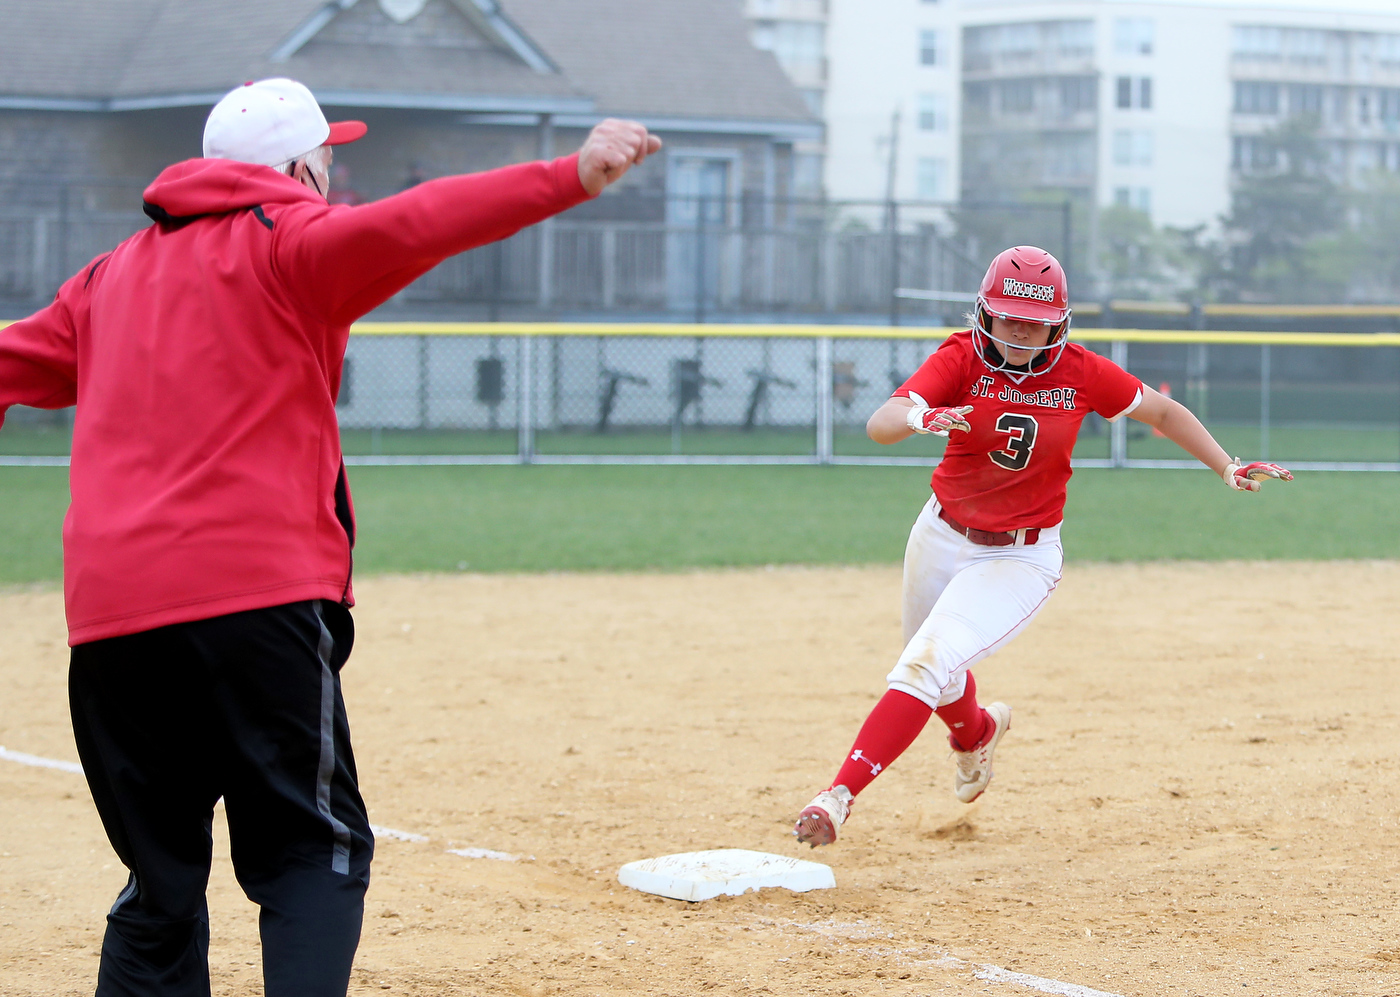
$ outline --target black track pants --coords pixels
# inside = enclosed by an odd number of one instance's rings
[[[80,645],[73,649],[69,676],[70,702],[79,757],[108,837],[132,876],[109,913],[96,997],[208,997],[210,990],[207,959],[209,928],[205,894],[210,869],[213,808],[221,796],[225,802],[235,874],[248,897],[259,905],[266,997],[344,997],[359,936],[374,842],[356,776],[338,673],[353,644],[353,624],[346,608],[325,601],[298,603],[213,618]]]

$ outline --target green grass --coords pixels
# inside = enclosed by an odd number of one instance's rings
[[[920,468],[848,467],[355,467],[350,474],[361,524],[357,563],[360,572],[626,570],[781,564],[894,563],[900,559],[909,526],[927,492],[928,471]],[[1309,473],[1288,484],[1270,483],[1258,494],[1231,494],[1209,471],[1083,470],[1072,480],[1064,541],[1071,560],[1400,558],[1400,475],[1371,473]],[[60,527],[67,500],[66,471],[60,468],[0,468],[0,584],[58,580],[61,570]]]
[[[685,428],[677,440],[666,430],[615,430],[602,434],[585,431],[542,431],[536,435],[536,451],[542,454],[689,454],[812,455],[815,451],[815,430],[760,428],[748,433],[731,427]],[[1400,462],[1400,426],[1392,422],[1371,427],[1274,425],[1270,430],[1269,453],[1272,460]],[[343,451],[348,454],[514,454],[518,445],[515,429],[490,431],[434,430],[345,430],[342,434]],[[873,443],[860,428],[837,427],[834,433],[834,453],[844,456],[908,456],[933,458],[942,452],[942,439],[915,436],[891,447]],[[60,455],[69,453],[70,434],[63,426],[26,426],[0,428],[0,453],[18,455]],[[1180,459],[1185,455],[1169,440],[1153,437],[1148,427],[1129,421],[1129,456],[1134,459]],[[1261,434],[1257,424],[1212,424],[1210,428],[1227,451],[1252,458],[1261,454]],[[1076,458],[1108,458],[1109,433],[1084,430],[1076,442]]]
[[[58,581],[62,574],[61,528],[69,497],[66,469],[46,467],[0,467],[0,584]]]
[[[71,448],[71,429],[62,425],[21,425],[6,424],[0,431],[0,454],[30,456],[52,456],[69,455]]]

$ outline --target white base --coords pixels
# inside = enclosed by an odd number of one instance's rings
[[[685,901],[701,901],[721,895],[739,895],[764,888],[779,887],[796,892],[833,888],[836,884],[832,868],[818,863],[784,856],[742,849],[717,849],[705,851],[675,854],[628,863],[619,869],[618,880],[622,885],[648,893]]]

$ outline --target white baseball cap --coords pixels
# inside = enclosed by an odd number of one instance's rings
[[[219,158],[275,167],[307,154],[322,145],[337,145],[355,141],[366,133],[368,127],[361,121],[328,122],[310,90],[301,83],[285,78],[273,78],[244,84],[223,97],[210,112],[203,135],[204,158]]]

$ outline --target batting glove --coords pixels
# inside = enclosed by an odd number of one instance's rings
[[[930,407],[923,403],[923,399],[911,393],[911,397],[917,403],[908,412],[906,416],[907,425],[916,433],[937,435],[947,438],[953,429],[969,433],[971,426],[964,416],[973,410],[973,405],[955,407]]]
[[[1259,461],[1241,465],[1238,457],[1227,465],[1222,476],[1227,486],[1236,491],[1258,491],[1261,487],[1260,483],[1271,478],[1286,481],[1294,479],[1292,473],[1278,464]]]

